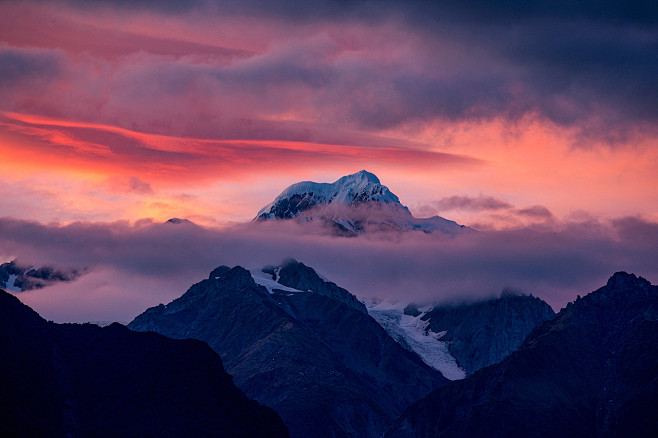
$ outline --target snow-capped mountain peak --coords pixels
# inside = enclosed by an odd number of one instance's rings
[[[354,174],[345,176],[332,183],[320,183],[308,181],[299,182],[288,187],[271,203],[261,209],[256,216],[256,220],[277,219],[289,219],[301,212],[316,206],[334,204],[340,204],[353,206],[372,201],[395,205],[406,210],[399,202],[399,198],[380,182],[377,176],[365,170],[362,170]]]
[[[409,231],[416,230],[428,233],[437,232],[451,236],[473,230],[437,216],[425,219],[414,218],[406,206],[402,205],[398,197],[382,184],[377,176],[365,170],[345,176],[332,183],[321,183],[306,181],[294,184],[285,189],[273,202],[267,205],[258,212],[255,221],[296,219],[300,223],[314,222],[326,226],[335,234],[351,236],[370,231]]]

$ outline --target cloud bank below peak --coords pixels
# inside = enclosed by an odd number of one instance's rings
[[[260,223],[223,229],[172,226],[144,221],[135,224],[78,222],[65,226],[49,225],[6,218],[0,219],[0,248],[27,263],[94,267],[86,279],[20,295],[22,299],[50,318],[58,320],[128,320],[148,306],[173,299],[220,264],[258,268],[293,256],[363,299],[373,297],[402,302],[453,302],[497,296],[505,287],[538,295],[558,310],[574,297],[599,287],[613,272],[624,270],[652,279],[658,278],[655,261],[658,257],[658,224],[629,216],[607,224],[592,222],[563,224],[559,230],[535,231],[528,229],[482,232],[451,239],[421,233],[381,234],[376,237],[332,238],[290,221]]]

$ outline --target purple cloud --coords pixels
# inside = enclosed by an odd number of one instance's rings
[[[222,264],[256,268],[278,262],[286,257],[293,257],[315,268],[322,274],[362,298],[376,297],[400,301],[464,301],[497,295],[506,287],[540,296],[557,309],[569,301],[602,285],[611,274],[620,270],[633,272],[655,282],[658,278],[658,271],[654,262],[658,257],[658,224],[637,218],[623,218],[606,225],[601,223],[567,223],[558,231],[535,231],[527,229],[469,234],[453,239],[421,233],[392,234],[354,238],[338,238],[318,234],[315,229],[298,225],[292,221],[254,224],[223,229],[209,229],[193,226],[172,226],[144,221],[133,225],[126,223],[75,223],[65,226],[47,225],[4,218],[0,222],[0,247],[5,258],[11,255],[26,263],[93,267],[96,274],[81,287],[79,281],[57,287],[67,303],[89,301],[82,295],[103,291],[104,302],[112,309],[112,317],[127,320],[143,310],[146,305],[154,305],[179,295],[191,284],[205,277],[210,270]],[[84,306],[63,305],[47,288],[24,296],[39,302],[49,318],[83,320],[90,314]],[[110,319],[101,315],[95,306],[95,319]],[[67,290],[75,287],[76,294]]]

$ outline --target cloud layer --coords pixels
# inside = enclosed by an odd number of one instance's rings
[[[517,230],[474,233],[453,239],[421,233],[385,234],[355,238],[338,238],[317,234],[317,230],[290,222],[253,224],[225,229],[203,228],[188,224],[120,223],[75,223],[65,226],[50,225],[0,218],[0,244],[5,256],[17,256],[22,263],[91,266],[93,272],[72,283],[21,294],[21,298],[49,318],[60,320],[129,320],[147,306],[169,301],[183,293],[191,284],[204,278],[215,267],[222,264],[256,268],[293,257],[313,267],[331,280],[348,289],[362,299],[376,297],[401,302],[453,302],[497,296],[505,287],[539,295],[557,309],[576,297],[599,287],[616,271],[625,270],[658,282],[658,271],[654,262],[658,257],[658,224],[635,218],[623,218],[608,224],[592,222],[569,223],[550,231]]]

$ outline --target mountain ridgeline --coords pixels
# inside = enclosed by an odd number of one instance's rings
[[[248,399],[233,383],[231,378],[224,370],[220,357],[204,343],[196,340],[173,340],[155,333],[136,333],[119,324],[102,328],[89,324],[56,324],[46,321],[12,295],[0,290],[0,437],[142,437],[147,436],[170,437],[288,437],[285,425],[274,411]]]
[[[439,372],[429,367],[415,354],[404,349],[388,335],[382,327],[368,315],[363,304],[345,290],[319,277],[311,268],[293,260],[288,260],[280,266],[271,266],[262,271],[251,272],[239,267],[218,267],[206,279],[192,286],[184,295],[170,303],[149,309],[130,323],[129,328],[139,331],[155,331],[173,338],[196,338],[207,342],[222,358],[228,372],[234,377],[236,385],[249,396],[276,410],[289,428],[292,437],[380,437],[410,403],[447,381]]]
[[[302,224],[319,224],[333,234],[343,236],[354,236],[365,233],[376,232],[395,232],[422,231],[428,233],[435,232],[453,237],[474,230],[438,216],[421,219],[413,217],[408,208],[400,203],[399,198],[394,194],[372,173],[362,170],[354,174],[345,176],[332,183],[321,183],[306,181],[294,184],[285,189],[274,201],[261,209],[253,221],[288,220],[293,219]]]
[[[472,376],[439,388],[409,407],[387,434],[386,438],[489,437],[531,436],[536,437],[658,437],[658,288],[640,277],[620,272],[612,276],[605,286],[570,304],[554,318],[539,325],[516,351],[499,363],[475,372]]]
[[[426,312],[418,315],[419,319],[428,323],[427,330],[436,333],[444,332],[440,339],[448,344],[448,349],[468,375],[477,370],[501,361],[515,351],[538,324],[555,316],[554,312],[548,304],[537,297],[518,295],[502,295],[501,298],[466,304],[437,306]],[[415,313],[413,309],[408,307],[405,311]]]

